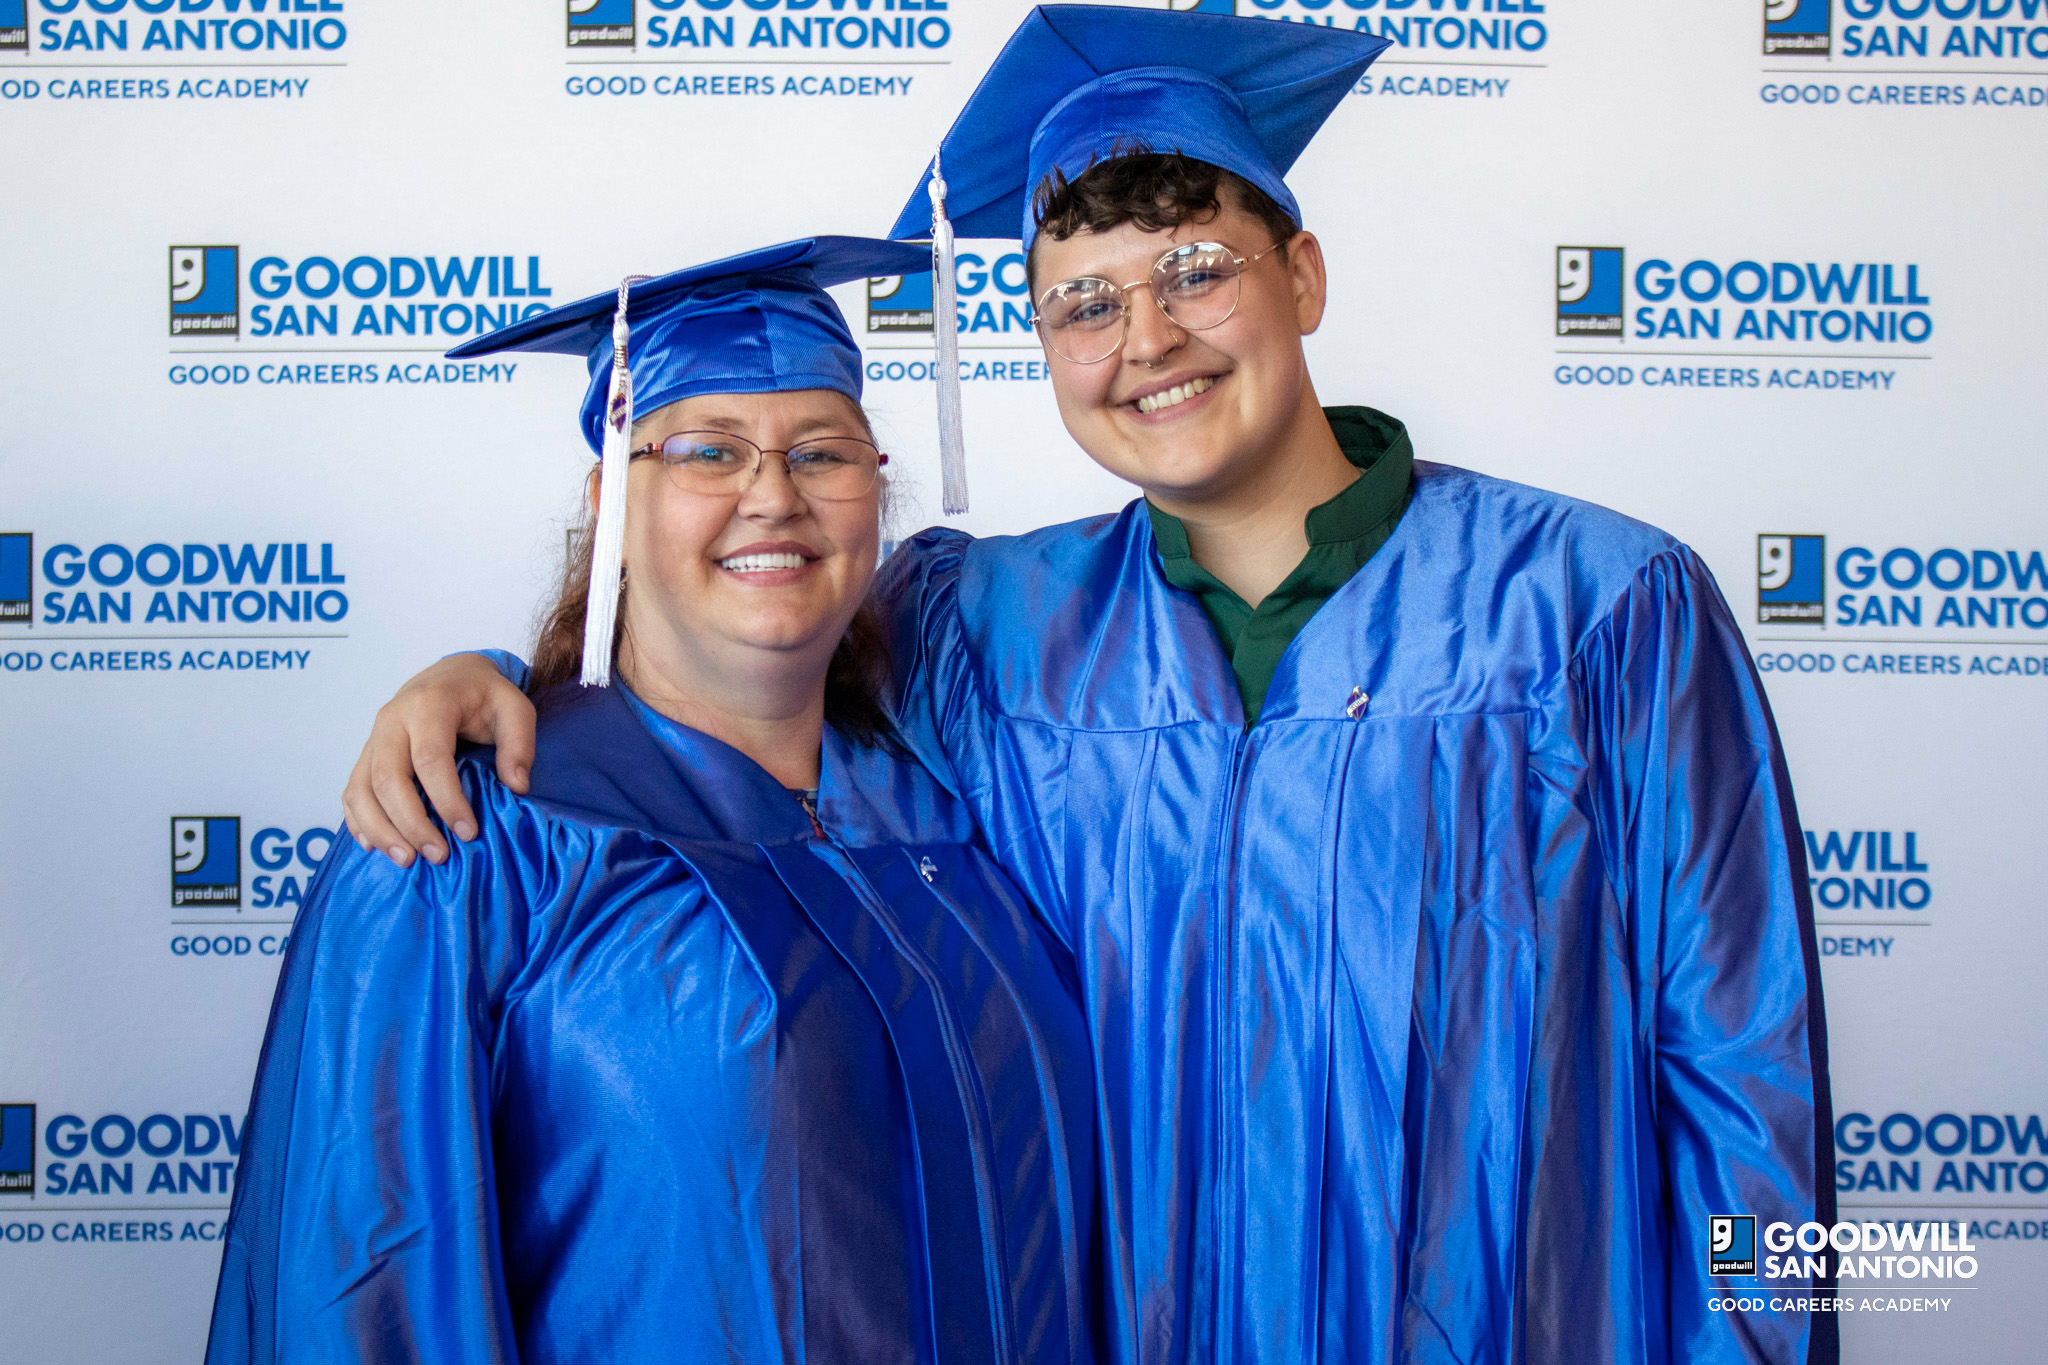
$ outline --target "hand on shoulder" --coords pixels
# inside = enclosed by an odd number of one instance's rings
[[[497,776],[511,792],[525,793],[534,752],[535,712],[530,700],[486,656],[457,654],[438,662],[413,677],[378,712],[369,737],[344,788],[343,805],[348,831],[362,849],[376,848],[402,868],[420,854],[436,865],[446,861],[449,849],[421,799],[421,787],[432,807],[458,838],[469,841],[478,835],[477,816],[462,791],[455,758],[458,740],[495,745]]]

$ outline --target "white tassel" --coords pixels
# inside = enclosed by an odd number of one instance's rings
[[[934,261],[934,334],[943,506],[945,516],[959,516],[969,511],[959,366],[959,351],[953,233],[945,208],[946,190],[939,159],[935,153],[929,191],[933,214],[932,238]]]
[[[608,686],[620,592],[633,408],[631,379],[627,361],[628,336],[627,309],[629,285],[645,276],[633,276],[620,283],[613,325],[613,359],[604,425],[599,486],[599,509],[594,531],[580,682],[585,686]]]

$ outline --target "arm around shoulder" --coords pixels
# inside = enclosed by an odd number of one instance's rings
[[[971,663],[960,614],[959,583],[964,557],[974,538],[949,528],[930,528],[905,541],[881,567],[869,599],[879,612],[890,645],[892,676],[892,718],[905,745],[947,786],[958,792],[959,775],[955,771],[956,745],[952,742],[971,694]]]
[[[475,838],[478,821],[456,775],[455,756],[458,740],[496,745],[498,778],[514,792],[526,791],[534,752],[535,710],[521,689],[527,666],[515,656],[499,651],[451,655],[411,678],[378,713],[369,736],[344,789],[343,806],[352,836],[361,849],[376,849],[402,868],[419,855],[436,864],[446,861],[449,846],[421,800],[420,787],[457,839]]]

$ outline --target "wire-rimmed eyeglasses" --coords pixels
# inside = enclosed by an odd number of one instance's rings
[[[841,435],[804,440],[788,450],[769,450],[731,433],[705,430],[677,432],[631,452],[631,459],[659,458],[676,484],[685,491],[710,496],[738,494],[750,486],[768,455],[780,456],[794,486],[808,499],[846,501],[861,498],[874,488],[889,457],[868,441]]]
[[[1163,315],[1176,326],[1190,332],[1214,328],[1230,318],[1241,299],[1243,270],[1285,245],[1280,242],[1253,256],[1240,258],[1229,245],[1212,241],[1197,241],[1174,247],[1157,259],[1147,279],[1122,287],[1102,277],[1080,277],[1054,285],[1042,294],[1036,307],[1038,328],[1050,348],[1071,363],[1091,364],[1113,356],[1127,338],[1131,305],[1129,291],[1146,287]]]

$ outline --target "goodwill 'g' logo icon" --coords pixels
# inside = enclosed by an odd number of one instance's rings
[[[1755,1215],[1713,1215],[1708,1218],[1709,1275],[1755,1275]]]
[[[1816,535],[1777,535],[1758,536],[1758,622],[1825,625],[1825,537]]]
[[[174,907],[197,905],[239,907],[241,884],[239,817],[174,817],[171,821],[172,901]]]
[[[1623,249],[1618,247],[1558,247],[1556,254],[1556,332],[1558,336],[1619,338],[1623,337]]]
[[[0,51],[27,51],[29,46],[26,7],[26,0],[0,0]]]
[[[1177,12],[1193,12],[1232,15],[1236,13],[1236,0],[1167,0],[1167,8]]]
[[[33,1194],[35,1162],[35,1105],[23,1103],[0,1104],[0,1194],[16,1193]]]
[[[635,45],[636,26],[634,0],[567,0],[567,43],[569,47],[607,46],[630,47]]]
[[[238,246],[174,246],[170,248],[170,335],[239,336]]]
[[[0,624],[33,625],[33,534],[28,532],[0,533]]]
[[[933,331],[934,309],[932,276],[928,271],[904,276],[871,277],[867,281],[867,332],[929,332]]]
[[[1801,55],[1827,57],[1831,49],[1831,0],[1764,0],[1764,23],[1763,52],[1767,55]]]

